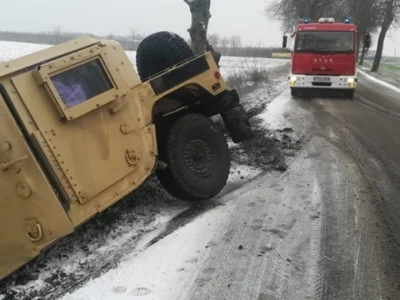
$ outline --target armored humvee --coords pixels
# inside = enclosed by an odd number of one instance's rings
[[[230,168],[229,150],[224,134],[209,117],[220,115],[230,136],[236,144],[254,136],[235,90],[229,90],[219,71],[218,63],[210,51],[195,56],[185,41],[174,33],[158,32],[142,40],[137,52],[137,72],[120,44],[111,40],[100,40],[90,36],[85,36],[0,64],[0,226],[1,230],[0,249],[0,280],[35,257],[54,242],[69,234],[92,217],[115,203],[138,187],[154,172],[167,191],[177,198],[190,201],[209,199],[217,195],[226,184]]]

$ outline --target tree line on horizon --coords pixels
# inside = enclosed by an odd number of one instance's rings
[[[53,30],[45,32],[27,32],[5,31],[0,31],[0,40],[5,41],[30,43],[50,45],[55,45],[85,35],[89,35],[101,39],[112,39],[119,42],[126,51],[136,51],[139,44],[145,35],[138,33],[137,30],[131,29],[128,35],[123,35],[110,34],[102,36],[89,33],[65,32],[60,29],[60,27],[54,27]],[[259,57],[263,57],[267,58],[272,57],[272,53],[277,52],[287,52],[290,50],[284,50],[278,47],[246,46],[242,46],[241,36],[235,35],[230,37],[222,36],[214,33],[209,35],[209,41],[222,55],[227,56]],[[190,44],[190,40],[186,41]]]

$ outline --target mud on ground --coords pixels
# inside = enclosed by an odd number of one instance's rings
[[[239,91],[242,103],[245,107],[256,137],[238,145],[232,144],[230,148],[233,162],[239,165],[245,165],[259,169],[263,171],[272,170],[284,171],[287,169],[286,160],[286,156],[292,156],[301,148],[301,137],[298,136],[293,128],[284,128],[277,130],[271,130],[265,127],[264,120],[259,116],[268,108],[268,104],[287,87],[286,82],[288,71],[288,64],[277,67],[269,71],[266,81],[256,83],[252,83],[245,88]],[[218,122],[227,135],[225,128],[222,124],[221,118]]]

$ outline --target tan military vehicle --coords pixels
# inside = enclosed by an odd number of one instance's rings
[[[159,31],[142,41],[137,52],[137,72],[120,44],[111,40],[99,40],[88,35],[11,61],[0,63],[0,226],[1,230],[0,249],[0,280],[32,259],[54,242],[74,232],[76,228],[136,189],[154,172],[168,192],[179,199],[193,201],[208,199],[217,195],[225,185],[229,175],[230,165],[229,150],[223,133],[209,117],[220,114],[233,141],[239,143],[252,137],[251,129],[236,92],[228,89],[211,51],[195,57],[183,38],[171,33]]]

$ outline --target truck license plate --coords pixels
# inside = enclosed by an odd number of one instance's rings
[[[321,82],[330,82],[330,77],[314,77],[314,81]]]

